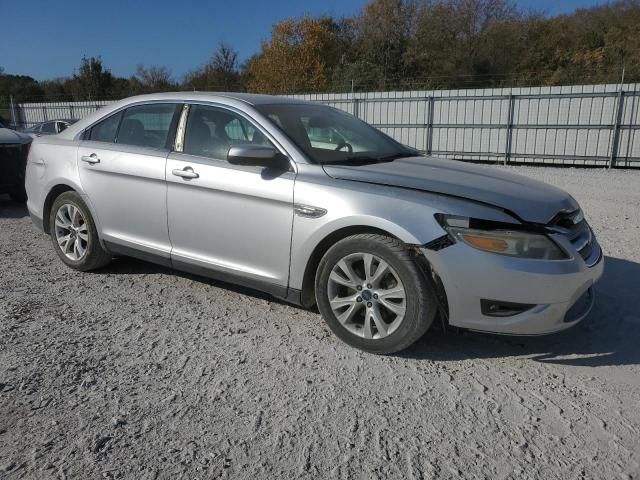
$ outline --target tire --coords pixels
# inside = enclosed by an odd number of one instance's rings
[[[437,311],[437,303],[434,286],[402,242],[387,236],[375,234],[361,234],[348,237],[338,242],[327,251],[321,260],[316,273],[315,286],[316,299],[320,312],[330,328],[344,342],[359,349],[376,354],[391,354],[405,349],[422,337],[432,324]]]
[[[50,232],[53,245],[56,252],[62,261],[71,268],[81,271],[89,271],[97,269],[109,263],[112,256],[104,249],[100,243],[94,221],[86,204],[76,192],[63,192],[53,203],[50,214]],[[65,237],[70,239],[67,241],[58,241]]]
[[[22,189],[14,191],[9,193],[10,198],[15,202],[18,203],[26,203],[27,199],[27,195],[26,191],[23,187]]]

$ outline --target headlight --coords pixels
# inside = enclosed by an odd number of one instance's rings
[[[526,232],[517,230],[509,230],[505,224],[492,224],[492,222],[482,221],[461,217],[438,215],[438,220],[449,233],[455,241],[461,241],[472,247],[484,251],[504,255],[532,259],[556,260],[567,259],[567,255],[547,236],[543,234]]]

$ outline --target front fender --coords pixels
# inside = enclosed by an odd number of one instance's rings
[[[319,180],[316,176],[312,181],[306,181],[302,178],[297,179],[295,189],[295,204],[323,208],[328,212],[318,219],[296,215],[293,221],[293,229],[291,249],[291,263],[289,284],[291,288],[302,289],[307,265],[317,247],[329,236],[343,229],[357,227],[384,231],[407,244],[423,245],[441,236],[446,233],[433,216],[437,213],[444,213],[474,216],[499,221],[513,222],[515,220],[503,212],[494,208],[460,199],[419,191],[359,182],[337,180],[328,178]]]
[[[294,234],[292,240],[291,263],[289,284],[291,288],[302,289],[307,265],[317,247],[326,239],[341,231],[354,231],[354,229],[383,231],[395,237],[408,244],[421,244],[427,242],[421,242],[416,234],[397,224],[382,218],[368,215],[353,215],[332,220],[314,228],[313,219],[295,217],[294,222]],[[429,237],[437,238],[436,229]]]

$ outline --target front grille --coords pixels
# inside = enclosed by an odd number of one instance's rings
[[[584,260],[589,259],[593,253],[594,245],[594,237],[591,229],[579,210],[574,212],[558,215],[551,224],[550,227],[554,232],[565,235],[575,248]],[[573,223],[577,220],[577,223]]]

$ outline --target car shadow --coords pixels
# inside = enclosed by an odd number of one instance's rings
[[[638,345],[640,332],[640,263],[612,257],[605,257],[605,272],[596,286],[596,303],[589,317],[575,327],[557,334],[535,337],[502,336],[465,331],[444,330],[437,322],[421,340],[396,356],[421,360],[452,361],[514,357],[526,357],[542,363],[559,364],[590,367],[640,364],[640,349]],[[112,274],[161,274],[174,275],[257,298],[297,308],[301,308],[256,290],[217,280],[182,272],[166,267],[127,257],[120,257],[95,273]]]
[[[640,263],[606,256],[604,275],[595,286],[596,302],[590,315],[578,325],[561,333],[537,337],[502,336],[470,332],[453,333],[434,326],[421,340],[399,355],[408,358],[447,361],[455,361],[471,359],[487,359],[505,357],[528,357],[535,361],[552,364],[594,367],[601,366],[640,365],[640,349],[637,342],[640,336]]]
[[[22,218],[28,216],[28,212],[25,204],[21,203],[15,202],[7,195],[0,194],[0,218]]]
[[[190,273],[185,272],[161,265],[145,261],[130,257],[117,257],[106,266],[91,273],[102,274],[121,274],[130,275],[153,274],[162,274],[180,277],[230,291],[279,304],[290,306],[294,308],[303,308],[298,306],[284,301],[267,293],[247,287]]]

